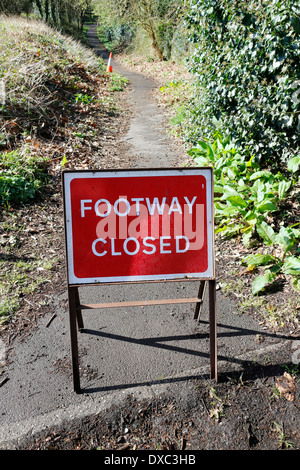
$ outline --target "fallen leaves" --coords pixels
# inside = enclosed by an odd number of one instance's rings
[[[294,399],[296,387],[295,384],[295,377],[291,376],[292,375],[287,372],[285,372],[283,376],[277,379],[276,384],[275,384],[277,389],[282,397],[289,401],[293,401]]]

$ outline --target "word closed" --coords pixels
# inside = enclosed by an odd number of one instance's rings
[[[118,281],[164,279],[178,279],[188,277],[212,278],[214,274],[213,245],[212,182],[212,172],[210,168],[196,169],[192,168],[183,170],[174,169],[162,170],[74,171],[63,171],[63,183],[68,272],[69,284],[77,284]]]

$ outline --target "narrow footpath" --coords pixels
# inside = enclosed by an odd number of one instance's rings
[[[126,163],[126,168],[160,168],[167,167],[172,168],[180,165],[179,158],[172,138],[165,131],[165,123],[166,119],[162,112],[153,98],[153,96],[156,85],[152,79],[127,69],[119,63],[113,57],[112,62],[113,71],[125,76],[129,81],[129,98],[128,103],[132,117],[130,121],[128,131],[126,135],[120,139],[121,143],[125,144],[127,148]],[[87,38],[90,44],[94,49],[97,55],[107,61],[109,53],[97,38],[96,25],[92,25],[87,33]]]

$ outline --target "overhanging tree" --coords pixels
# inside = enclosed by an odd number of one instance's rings
[[[102,23],[116,23],[125,22],[133,28],[138,27],[142,28],[147,34],[151,42],[152,46],[160,60],[167,59],[168,53],[166,50],[166,41],[170,45],[176,25],[182,20],[183,12],[183,0],[107,0],[104,5],[98,0],[94,0],[93,4],[95,11],[99,16]]]

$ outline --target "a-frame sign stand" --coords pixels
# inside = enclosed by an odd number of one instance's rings
[[[85,285],[98,285],[102,279],[97,279],[93,282],[85,277],[78,278],[79,282],[72,282],[75,278],[73,274],[75,263],[73,257],[75,250],[76,231],[74,227],[76,220],[75,210],[79,203],[72,203],[71,181],[76,180],[83,184],[85,179],[91,178],[94,182],[98,175],[97,185],[101,185],[103,172],[63,171],[63,186],[66,240],[68,279],[68,297],[72,363],[74,392],[81,393],[78,342],[78,331],[84,330],[84,324],[82,311],[87,310],[158,305],[173,304],[195,304],[194,319],[199,322],[206,289],[208,286],[209,326],[210,379],[218,380],[217,359],[217,336],[216,313],[216,285],[214,272],[213,235],[212,172],[209,167],[202,174],[200,169],[201,176],[205,175],[208,169],[208,181],[210,185],[207,191],[209,202],[206,212],[209,221],[207,225],[211,240],[205,247],[210,251],[209,256],[211,260],[211,269],[207,270],[203,278],[199,275],[190,277],[186,275],[180,278],[171,275],[166,279],[154,276],[147,276],[141,279],[134,277],[129,279],[117,278],[115,282],[112,277],[105,277],[105,284],[160,283],[200,281],[197,297],[191,298],[129,301],[94,304],[80,304],[79,287]],[[81,205],[81,216],[85,214],[85,210],[91,211],[91,207],[87,205],[87,201],[92,201],[93,194],[84,195]],[[133,170],[127,176],[142,177],[141,170]],[[183,173],[179,169],[179,176],[190,175],[190,169],[186,169]],[[112,178],[120,176],[120,171],[109,173]],[[160,175],[158,171],[151,172],[150,176],[155,178]],[[171,169],[170,175],[178,174],[178,170]],[[98,253],[94,247],[94,253],[102,257],[104,251]],[[198,176],[198,168],[191,174]],[[99,238],[95,241],[102,240],[102,248],[105,240]],[[166,172],[162,171],[160,176],[166,176]],[[108,195],[105,200],[108,206]],[[187,201],[191,204],[191,197]],[[125,177],[123,172],[120,177]],[[106,179],[108,174],[104,172]],[[188,212],[191,213],[191,205]],[[195,251],[192,257],[195,258]],[[78,191],[73,193],[77,195]]]
[[[194,319],[200,321],[201,308],[203,304],[206,284],[208,283],[209,299],[209,329],[210,351],[210,378],[217,380],[218,375],[217,370],[217,338],[216,315],[216,294],[215,279],[210,280],[200,281],[198,298],[170,299],[157,300],[153,301],[139,301],[121,302],[97,304],[80,304],[78,286],[70,285],[68,287],[70,331],[73,377],[74,392],[75,390],[78,394],[81,390],[80,383],[79,357],[78,348],[78,339],[77,332],[84,329],[82,310],[113,308],[145,306],[169,304],[179,304],[196,303]]]

